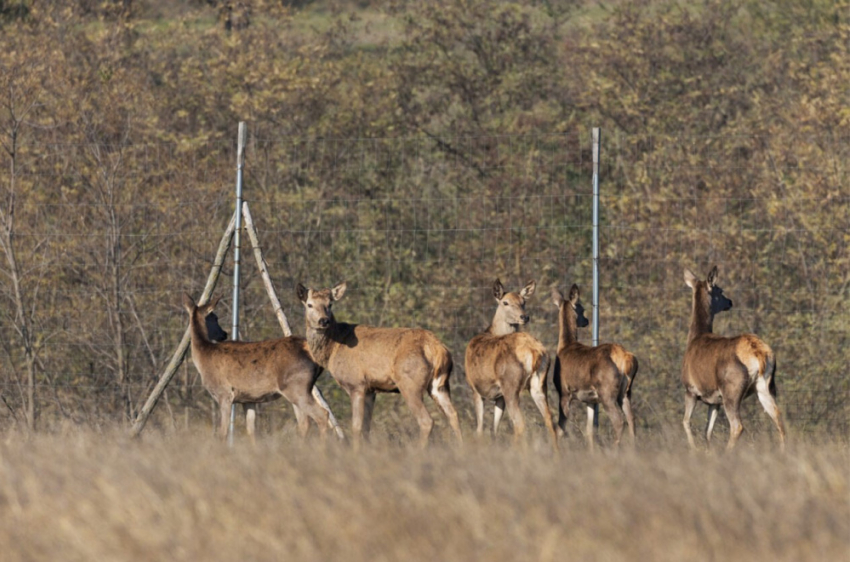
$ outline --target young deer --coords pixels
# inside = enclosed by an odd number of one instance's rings
[[[485,332],[474,337],[467,346],[465,358],[466,377],[472,389],[477,421],[477,435],[483,435],[484,399],[495,402],[493,433],[495,437],[503,414],[506,408],[513,424],[515,440],[519,440],[525,429],[525,422],[519,404],[519,394],[524,389],[529,389],[535,404],[542,415],[554,449],[559,450],[548,402],[546,381],[549,363],[549,357],[543,345],[531,335],[518,331],[520,326],[528,323],[529,318],[525,311],[526,300],[535,292],[536,283],[530,280],[520,292],[506,292],[498,278],[493,285],[493,294],[498,304],[492,322]]]
[[[276,400],[282,395],[292,404],[296,412],[299,433],[303,438],[309,430],[309,419],[314,420],[323,438],[329,425],[329,416],[312,395],[313,386],[322,369],[311,359],[305,338],[289,337],[258,342],[223,341],[228,335],[222,331],[213,312],[220,298],[198,308],[188,294],[183,295],[183,304],[190,317],[192,359],[201,376],[203,384],[219,405],[221,414],[220,437],[224,439],[227,435],[231,404],[242,403],[245,409],[248,435],[254,441],[256,411],[256,404]]]
[[[563,435],[566,430],[571,401],[576,399],[587,405],[601,404],[614,425],[615,445],[619,445],[625,420],[633,443],[635,439],[634,419],[630,402],[632,385],[638,369],[638,362],[634,355],[624,349],[621,345],[612,343],[592,347],[579,342],[577,328],[589,325],[582,306],[579,301],[580,293],[577,285],[573,285],[566,301],[560,291],[552,288],[552,301],[559,310],[559,343],[553,378],[559,397],[559,434]],[[589,450],[594,450],[593,410],[589,410],[586,433]]]
[[[343,282],[330,289],[312,290],[298,283],[297,294],[304,305],[309,349],[315,361],[330,372],[333,377],[350,396],[352,407],[352,432],[355,448],[359,448],[361,436],[368,437],[376,392],[399,392],[416,418],[420,429],[420,446],[426,447],[434,423],[423,402],[423,395],[427,392],[446,416],[458,442],[463,443],[457,414],[450,399],[449,379],[454,365],[448,350],[432,332],[423,329],[407,328],[381,328],[336,322],[331,306],[344,296],[347,285]]]
[[[781,449],[785,447],[785,432],[780,411],[775,403],[775,355],[769,346],[752,333],[733,337],[723,337],[712,333],[713,319],[716,314],[732,308],[732,301],[724,296],[722,290],[717,284],[718,268],[714,265],[705,281],[700,280],[687,268],[684,272],[684,281],[693,291],[691,320],[682,371],[682,381],[685,388],[685,411],[683,423],[691,448],[696,448],[690,426],[690,419],[698,399],[709,405],[709,420],[705,431],[708,444],[721,403],[730,425],[730,435],[726,449],[732,450],[744,429],[740,419],[740,406],[743,399],[756,392],[764,409],[774,422],[779,433]]]

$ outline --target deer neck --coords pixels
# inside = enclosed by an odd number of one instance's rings
[[[214,344],[207,338],[206,332],[205,319],[201,317],[197,310],[191,314],[190,323],[190,332],[192,345],[195,347],[202,347]]]
[[[559,309],[559,338],[558,349],[559,351],[570,344],[578,341],[577,322],[576,315],[569,303],[564,302]]]
[[[314,361],[323,368],[327,369],[331,354],[336,345],[336,340],[338,339],[339,325],[332,319],[330,326],[324,330],[319,330],[307,326],[306,337],[309,349]]]
[[[693,300],[691,320],[688,338],[688,342],[705,333],[712,333],[713,329],[713,316],[710,310],[710,306],[706,306],[695,293]]]
[[[494,316],[493,320],[487,330],[487,333],[493,336],[503,336],[518,332],[518,325],[514,324],[509,324],[504,317],[500,310],[498,310]]]

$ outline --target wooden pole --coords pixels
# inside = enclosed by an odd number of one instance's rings
[[[133,424],[130,432],[132,437],[137,437],[144,428],[151,412],[156,405],[161,395],[181,364],[191,338],[188,326],[171,359]],[[230,246],[235,227],[237,213],[235,212],[222,238],[204,290],[198,301],[199,306],[207,303],[218,281],[224,259]]]
[[[259,240],[247,202],[243,202],[242,207],[245,228],[249,236],[253,249],[254,256],[261,274],[262,279],[276,316],[280,324],[285,337],[290,337],[292,333],[290,326],[277,296],[270,277],[266,263],[263,257]],[[330,425],[340,439],[344,439],[344,435],[337,421],[318,386],[314,385],[312,392],[314,399],[328,412]],[[293,408],[297,409],[294,403]]]
[[[244,202],[242,208],[245,226],[253,248],[253,252],[265,287],[272,304],[274,312],[280,324],[285,337],[290,337],[292,333],[290,326],[274,289],[268,270],[267,265],[263,257],[259,240],[247,202]]]

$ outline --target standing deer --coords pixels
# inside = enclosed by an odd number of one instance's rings
[[[551,438],[553,448],[557,451],[558,445],[547,398],[547,377],[549,358],[544,346],[531,335],[518,331],[520,326],[528,323],[529,317],[525,311],[525,302],[535,291],[536,283],[532,280],[519,292],[506,292],[498,278],[493,285],[493,295],[497,302],[497,308],[491,323],[485,332],[474,337],[467,346],[465,358],[466,377],[472,389],[477,421],[477,435],[483,435],[484,411],[484,400],[495,401],[493,435],[496,435],[503,414],[506,408],[513,424],[515,440],[519,440],[525,429],[525,422],[519,404],[519,394],[524,389],[529,389],[534,402],[541,414]]]
[[[332,311],[332,304],[341,299],[345,293],[347,285],[343,282],[330,289],[312,290],[299,283],[297,287],[297,295],[304,305],[309,349],[315,361],[330,372],[333,377],[350,396],[352,408],[352,432],[355,448],[359,448],[361,436],[368,437],[376,392],[399,392],[416,418],[420,429],[420,446],[426,447],[434,423],[423,402],[423,395],[427,392],[446,416],[458,442],[463,443],[457,414],[451,402],[449,380],[453,367],[452,359],[448,350],[431,331],[413,328],[382,328],[337,322]]]
[[[312,359],[304,338],[288,337],[257,342],[223,341],[227,336],[219,326],[213,311],[220,298],[198,307],[187,293],[183,295],[183,304],[190,317],[190,326],[192,357],[204,385],[219,405],[221,414],[219,434],[222,439],[227,435],[230,409],[233,403],[242,403],[245,409],[247,430],[252,442],[255,434],[256,404],[275,400],[283,395],[293,406],[296,413],[299,434],[304,438],[309,430],[309,419],[314,420],[323,438],[330,423],[328,413],[311,394],[315,382],[322,370]]]
[[[624,416],[633,444],[635,439],[634,419],[631,407],[631,389],[639,366],[635,356],[616,343],[603,344],[593,347],[578,342],[578,327],[586,327],[588,322],[581,304],[579,288],[575,284],[571,287],[568,300],[556,287],[552,291],[552,302],[559,310],[559,343],[553,378],[559,397],[559,434],[563,435],[566,431],[571,402],[573,398],[589,406],[601,404],[614,426],[615,445],[619,445],[624,425]],[[594,450],[594,435],[593,412],[589,407],[586,434],[589,450]]]
[[[700,280],[688,269],[684,269],[684,281],[693,291],[691,320],[682,371],[682,381],[685,388],[685,410],[683,423],[691,449],[696,448],[690,426],[690,419],[698,399],[709,405],[709,420],[705,431],[708,444],[721,403],[730,425],[730,435],[726,449],[731,451],[743,430],[740,418],[740,407],[743,399],[756,392],[764,409],[773,421],[779,433],[781,449],[785,447],[785,432],[780,411],[775,402],[776,391],[775,380],[775,355],[769,346],[754,334],[747,334],[731,337],[724,337],[712,333],[714,315],[732,308],[732,301],[724,296],[722,290],[717,284],[718,268],[714,265],[705,281]]]

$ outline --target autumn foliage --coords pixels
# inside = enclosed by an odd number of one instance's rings
[[[459,365],[467,340],[486,327],[493,306],[487,288],[497,276],[513,286],[533,278],[540,286],[580,284],[590,313],[590,126],[602,129],[602,336],[632,350],[642,362],[633,396],[639,431],[679,428],[682,406],[678,377],[687,329],[689,293],[681,280],[685,266],[704,273],[716,262],[734,309],[714,325],[720,333],[755,331],[778,352],[779,405],[787,407],[789,431],[848,432],[847,378],[850,188],[850,21],[848,0],[776,1],[741,0],[594,2],[455,0],[416,3],[225,1],[0,2],[0,247],[0,371],[3,427],[126,423],[134,418],[187,324],[179,306],[182,291],[199,294],[223,229],[233,212],[235,125],[245,120],[249,127],[245,188],[275,283],[297,334],[304,331],[293,288],[300,281],[324,287],[346,278],[353,290],[342,319],[386,325],[418,325],[431,329],[445,341]],[[174,382],[157,413],[160,427],[208,417],[212,408],[189,367]],[[275,337],[278,331],[256,272],[246,267],[242,337]],[[530,302],[531,332],[552,350],[557,338],[556,311],[541,298]],[[375,418],[390,439],[414,429],[398,403],[379,400]],[[473,413],[461,368],[455,369],[455,400],[467,429]],[[338,418],[346,420],[347,401],[331,379],[321,378]],[[219,288],[229,301],[229,280]]]

